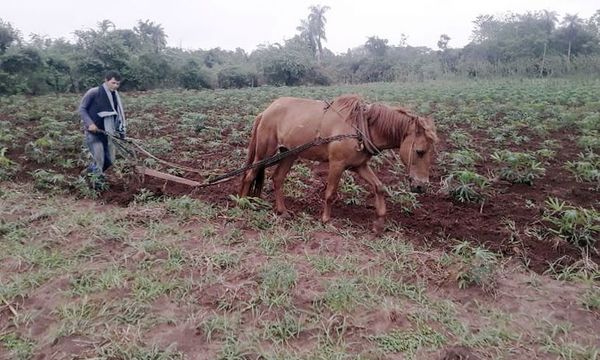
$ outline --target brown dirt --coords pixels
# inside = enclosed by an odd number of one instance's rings
[[[580,150],[562,132],[550,136],[562,145],[555,157],[545,164],[546,176],[536,180],[532,186],[500,181],[493,185],[492,194],[483,204],[464,204],[453,201],[449,196],[440,193],[441,170],[434,167],[431,178],[432,186],[429,192],[418,196],[420,206],[411,215],[403,212],[400,205],[388,204],[388,219],[397,222],[415,242],[447,250],[457,242],[449,240],[466,240],[507,255],[515,255],[528,259],[530,267],[537,272],[543,272],[549,264],[558,260],[568,265],[580,258],[580,250],[567,244],[553,247],[553,242],[537,239],[524,233],[526,229],[539,226],[545,200],[549,197],[557,197],[579,206],[591,207],[598,205],[598,193],[593,191],[588,184],[578,182],[563,168],[566,161],[576,159]],[[182,184],[146,177],[142,183],[136,181],[126,184],[113,181],[110,190],[102,194],[102,201],[123,206],[132,201],[135,194],[143,187],[159,195],[169,195],[173,196],[188,195],[210,203],[224,205],[230,202],[229,195],[238,193],[239,179],[203,189],[194,189]],[[300,199],[286,198],[289,209],[294,213],[305,212],[318,219],[322,208],[322,198],[325,186],[326,164],[307,163],[315,176],[311,184],[314,191]],[[368,230],[374,217],[373,198],[369,196],[365,205],[346,205],[338,201],[333,210],[333,218],[347,220]],[[379,173],[384,184],[393,184],[399,180],[384,165]],[[511,234],[505,223],[508,219],[515,222],[521,244],[509,241]],[[490,161],[478,163],[477,171],[483,174],[495,169]],[[224,159],[224,155],[214,153],[201,160],[205,162]],[[274,200],[267,180],[264,196],[267,200]],[[182,175],[187,178],[204,181],[198,174],[190,173]],[[438,148],[442,151],[451,150],[447,143],[442,142]],[[519,151],[537,148],[532,142]],[[483,148],[486,144],[485,139],[478,139],[477,143]],[[598,262],[600,257],[594,253],[594,260]],[[174,148],[184,145],[176,142]],[[236,162],[241,164],[243,159]]]
[[[563,167],[566,161],[575,159],[580,151],[565,134],[556,133],[549,137],[558,141],[562,146],[556,157],[545,164],[547,174],[531,186],[494,183],[492,196],[483,204],[461,204],[438,192],[443,171],[439,167],[433,169],[431,191],[418,197],[420,205],[412,214],[406,214],[399,205],[388,204],[389,220],[400,224],[405,239],[429,247],[434,254],[447,250],[455,244],[454,239],[466,240],[516,258],[528,258],[532,269],[540,273],[547,269],[549,263],[559,260],[568,264],[580,259],[579,250],[567,244],[552,245],[549,241],[539,240],[524,233],[527,228],[539,226],[540,214],[547,196],[556,196],[580,206],[598,206],[598,194],[589,189],[589,185],[577,183]],[[546,278],[539,289],[532,288],[523,289],[529,275],[510,274],[498,280],[497,295],[493,298],[477,289],[457,290],[455,280],[441,277],[441,285],[433,294],[440,299],[450,299],[460,305],[464,314],[475,313],[480,306],[498,307],[510,314],[517,314],[523,328],[534,326],[532,318],[550,316],[554,320],[568,320],[592,335],[597,329],[597,319],[577,306],[579,292],[575,287]],[[152,305],[152,311],[167,318],[183,319],[175,323],[161,323],[143,335],[145,342],[165,346],[176,343],[178,349],[193,358],[204,359],[215,358],[217,344],[207,344],[205,335],[190,322],[185,322],[187,311],[161,296]],[[102,194],[99,202],[109,204],[106,208],[123,207],[131,203],[141,188],[149,189],[157,195],[181,196],[188,195],[216,205],[230,204],[229,195],[237,193],[238,180],[195,191],[188,186],[151,178],[140,182],[133,178],[125,184],[112,176],[110,190]],[[265,261],[265,255],[247,254],[241,272],[226,275],[223,282],[194,289],[196,304],[208,314],[216,309],[220,302],[242,304],[252,299],[258,269]],[[38,309],[43,311],[24,335],[37,340],[58,324],[48,310],[70,301],[62,291],[68,288],[69,276],[63,276],[49,281],[15,304],[20,309]],[[331,232],[314,232],[310,241],[290,241],[285,251],[292,254],[340,256],[350,254],[359,256],[361,266],[373,266],[359,241],[349,241]],[[407,327],[407,317],[393,309],[379,309],[366,310],[354,319],[348,335],[359,346],[364,342],[365,336]],[[310,189],[315,189],[301,198],[287,198],[289,210],[297,214],[303,212],[318,219],[321,211],[325,177],[324,165],[307,164],[315,170]],[[298,309],[308,310],[323,291],[322,281],[328,279],[327,275],[319,276],[307,265],[298,264],[299,278],[293,294],[294,304]],[[367,205],[348,205],[338,202],[333,209],[334,225],[347,221],[363,229],[367,235],[375,215],[371,197],[367,197]],[[175,126],[167,126],[160,134],[169,134],[174,138],[173,148],[183,151],[193,150],[208,154],[196,162],[185,162],[188,166],[204,168],[207,162],[227,159],[229,151],[216,152],[201,145],[193,149],[184,143]],[[86,339],[71,336],[61,338],[59,343],[39,342],[43,345],[41,353],[54,354],[66,359],[86,352],[82,347]],[[133,268],[143,255],[121,243],[103,241],[100,247],[103,255],[93,260],[99,263],[109,260],[117,254],[129,256]],[[29,171],[53,166],[34,163],[21,150],[17,148],[10,156],[23,166],[15,181],[31,181]],[[449,346],[436,355],[435,359],[478,359],[468,347]],[[181,239],[180,245],[187,249],[200,248],[203,243],[196,227],[196,238]],[[506,218],[515,221],[521,246],[509,241],[512,235],[505,227]],[[399,180],[384,165],[378,173],[385,184],[394,184]],[[0,272],[22,271],[18,262],[10,260],[0,263]],[[314,334],[307,332],[292,341],[298,349],[309,343]],[[489,145],[484,133],[475,132],[477,148],[484,150]],[[7,325],[10,309],[0,306],[0,329]],[[537,150],[540,138],[514,151]],[[480,174],[494,169],[493,164],[482,162],[477,166]],[[195,279],[207,274],[201,268],[188,269]],[[245,240],[256,244],[258,235],[247,231]],[[268,181],[264,197],[272,202],[273,198]],[[100,210],[105,207],[93,202],[86,202],[84,206],[92,206]],[[197,174],[183,174],[187,178],[203,181]],[[451,148],[445,141],[438,146],[442,152]],[[418,276],[427,276],[425,263]],[[77,175],[80,169],[71,169],[67,175]],[[107,297],[124,298],[124,294],[115,294]],[[176,156],[170,156],[167,160],[179,162]],[[476,326],[477,316],[468,319]],[[593,260],[600,263],[598,255],[593,253]],[[158,253],[154,257],[165,258],[166,254]],[[241,164],[244,159],[235,159],[235,163]],[[223,145],[227,151],[235,147]],[[268,313],[271,318],[278,314]]]
[[[471,241],[507,255],[515,255],[528,259],[533,270],[541,272],[548,268],[549,264],[558,260],[568,265],[580,258],[580,250],[567,244],[543,241],[524,234],[524,230],[539,224],[545,201],[548,197],[557,197],[578,206],[592,207],[598,205],[599,194],[591,189],[589,184],[576,182],[572,175],[564,169],[565,162],[576,159],[581,151],[565,132],[559,132],[541,140],[530,133],[531,141],[519,147],[512,146],[514,151],[536,151],[543,140],[550,139],[557,141],[561,146],[555,157],[544,164],[546,175],[536,180],[532,186],[516,184],[501,181],[493,185],[492,194],[483,204],[468,204],[458,203],[439,191],[443,171],[434,166],[431,177],[432,187],[428,193],[417,196],[420,206],[411,214],[405,214],[399,205],[388,204],[388,219],[397,222],[416,242],[447,250],[456,243],[450,239]],[[239,179],[206,188],[194,189],[188,186],[159,179],[132,177],[126,182],[111,177],[109,172],[110,190],[101,194],[100,202],[125,206],[132,201],[141,188],[145,188],[159,195],[179,196],[188,195],[210,203],[224,205],[230,202],[229,195],[238,193]],[[313,169],[312,191],[300,199],[286,198],[289,209],[294,213],[305,212],[318,219],[322,208],[326,171],[326,164],[305,163]],[[170,124],[160,131],[171,134],[173,148],[182,151],[197,151],[208,154],[197,161],[186,161],[184,165],[196,168],[206,168],[206,164],[216,163],[227,159],[228,149],[236,148],[223,141],[224,151],[219,152],[201,145],[195,147],[186,145],[174,125]],[[365,205],[346,205],[339,201],[334,205],[333,218],[347,220],[368,230],[374,217],[373,199],[369,195]],[[17,176],[16,181],[27,181],[30,177],[29,172],[39,168],[52,168],[52,164],[40,165],[27,158],[22,148],[15,148],[10,156],[23,166]],[[473,143],[485,156],[494,145],[485,133],[477,130],[470,133],[475,137]],[[515,222],[522,245],[509,241],[511,235],[504,224],[507,219]],[[401,180],[388,171],[388,166],[384,165],[378,172],[381,179],[385,184],[393,184]],[[493,161],[482,161],[476,165],[479,174],[495,170]],[[442,140],[438,147],[439,151],[452,151],[452,146],[447,143],[441,133]],[[271,184],[267,180],[264,195],[266,199],[272,201]],[[202,182],[203,178],[195,173],[187,173],[180,176]],[[80,170],[76,168],[68,171],[67,175],[76,176]],[[242,164],[245,159],[235,159],[234,163]],[[599,263],[600,256],[593,254],[593,259]],[[168,157],[170,161],[179,162],[176,157]],[[143,138],[145,134],[135,134],[138,138]],[[367,185],[359,179],[362,185]]]

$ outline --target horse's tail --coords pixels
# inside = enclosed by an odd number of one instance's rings
[[[251,133],[251,137],[250,142],[248,148],[248,153],[246,163],[245,165],[247,166],[251,165],[254,161],[256,155],[257,145],[257,139],[258,127],[262,119],[262,112],[255,119]],[[252,181],[249,187],[249,193],[246,195],[253,196],[260,196],[264,184],[265,176],[265,168],[260,166],[257,170],[256,177]],[[245,177],[248,173],[246,172],[242,181],[242,188],[239,195],[244,195]]]

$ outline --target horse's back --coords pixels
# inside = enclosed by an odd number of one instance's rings
[[[279,142],[286,146],[293,147],[313,140],[318,134],[323,116],[325,104],[321,101],[308,99],[289,97],[282,97],[274,101],[262,114],[261,123],[259,127],[259,133],[269,136],[276,136]]]
[[[309,99],[290,97],[282,97],[275,100],[263,113],[263,118],[268,118],[267,122],[271,121],[281,123],[285,123],[290,122],[295,123],[302,122],[303,119],[313,119],[315,115],[324,110],[324,103],[320,101]]]

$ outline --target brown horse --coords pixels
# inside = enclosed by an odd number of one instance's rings
[[[368,165],[368,161],[374,153],[387,149],[400,148],[400,157],[407,169],[412,191],[421,192],[429,181],[429,171],[437,138],[435,127],[431,119],[417,116],[401,108],[392,108],[382,104],[366,104],[358,95],[347,95],[336,98],[330,105],[323,101],[286,97],[277,99],[263,112],[256,117],[253,127],[248,152],[247,165],[253,164],[273,155],[279,150],[283,152],[317,139],[346,134],[358,136],[319,145],[285,158],[278,164],[272,176],[274,185],[276,212],[284,215],[287,211],[284,203],[283,184],[287,174],[298,157],[321,162],[328,162],[329,168],[322,221],[326,222],[330,220],[332,203],[334,202],[339,181],[344,170],[349,169],[354,171],[370,184],[374,192],[377,218],[374,224],[374,231],[379,234],[383,229],[386,212],[383,184]],[[240,196],[260,196],[264,181],[265,169],[259,167],[246,172],[242,180]]]

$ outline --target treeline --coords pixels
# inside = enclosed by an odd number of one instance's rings
[[[265,84],[290,86],[308,84],[353,83],[436,79],[450,77],[472,77],[515,76],[538,77],[578,74],[597,77],[600,73],[600,9],[588,19],[566,14],[560,21],[555,12],[543,11],[499,16],[483,15],[475,18],[471,43],[460,49],[450,47],[451,37],[441,33],[436,49],[408,45],[405,36],[399,44],[393,45],[386,39],[372,36],[363,44],[337,55],[326,49],[326,6],[311,6],[307,19],[301,20],[297,35],[281,44],[261,45],[249,54],[240,48],[233,51],[218,48],[190,51],[167,46],[167,35],[161,25],[148,20],[138,22],[134,29],[118,29],[108,20],[101,21],[95,29],[75,31],[75,42],[32,35],[27,41],[13,25],[0,19],[0,94],[40,94],[52,92],[79,92],[99,83],[105,70],[118,69],[124,76],[123,89],[135,90],[181,87],[189,89],[253,87]]]

